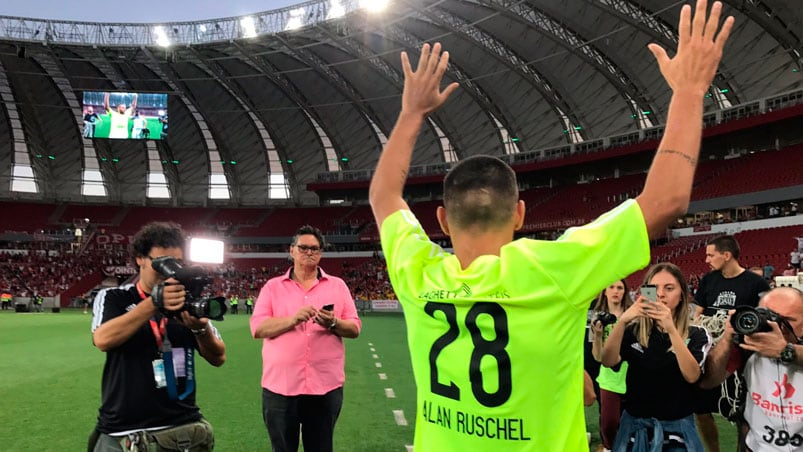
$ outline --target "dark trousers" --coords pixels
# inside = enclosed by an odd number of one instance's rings
[[[622,395],[617,393],[601,389],[599,402],[601,414],[599,420],[600,431],[602,438],[603,446],[608,449],[612,449],[614,444],[619,427],[622,412],[621,399]]]
[[[268,431],[273,452],[297,452],[299,443],[299,432],[301,432],[303,444],[305,452],[333,452],[333,436],[334,428],[342,406],[343,396],[343,388],[339,387],[323,395],[308,395],[286,396],[275,393],[263,388],[263,419]]]

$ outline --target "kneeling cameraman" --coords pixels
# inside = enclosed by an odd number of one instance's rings
[[[99,292],[94,303],[92,327],[94,346],[107,354],[102,379],[102,403],[95,432],[90,439],[89,449],[97,452],[116,451],[208,451],[214,448],[214,438],[211,426],[203,417],[195,401],[195,377],[194,362],[195,350],[213,366],[221,366],[225,360],[225,345],[216,329],[208,319],[195,317],[186,308],[185,301],[190,301],[190,289],[177,280],[160,274],[153,262],[168,256],[179,262],[183,259],[185,240],[179,224],[154,222],[144,226],[134,237],[130,247],[132,257],[139,271],[137,282]]]
[[[760,306],[770,311],[755,311],[747,313],[731,314],[732,321],[727,323],[723,338],[710,353],[701,386],[710,388],[719,385],[731,373],[742,368],[746,387],[746,400],[740,401],[749,430],[744,445],[739,445],[739,450],[758,451],[783,451],[800,450],[803,445],[803,362],[803,346],[799,338],[803,335],[803,293],[797,289],[789,287],[780,287],[767,292],[760,301]]]

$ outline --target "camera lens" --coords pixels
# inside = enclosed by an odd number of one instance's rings
[[[208,317],[213,319],[217,319],[221,318],[225,313],[225,306],[214,299],[210,299],[208,305]]]
[[[757,315],[753,312],[746,311],[748,312],[739,313],[741,314],[735,320],[735,327],[738,332],[745,334],[749,334],[755,331],[759,324],[760,320]]]

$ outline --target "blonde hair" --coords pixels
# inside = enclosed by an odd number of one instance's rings
[[[657,273],[666,272],[672,275],[676,280],[681,292],[680,300],[674,311],[673,316],[675,327],[680,335],[684,340],[688,337],[688,333],[690,321],[689,316],[689,309],[690,297],[686,280],[680,268],[672,263],[665,262],[654,265],[650,268],[645,276],[643,284],[648,284]],[[639,317],[633,324],[633,331],[639,343],[644,347],[649,347],[649,338],[654,326],[654,320],[646,317]]]

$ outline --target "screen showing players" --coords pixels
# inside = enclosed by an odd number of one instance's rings
[[[83,102],[82,106],[83,114],[82,135],[87,138],[112,139],[143,139],[162,140],[167,138],[168,126],[168,95],[156,93],[112,92],[102,92],[88,91],[83,93]]]

